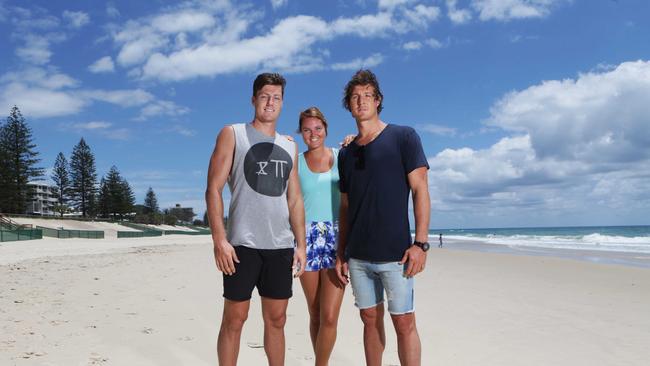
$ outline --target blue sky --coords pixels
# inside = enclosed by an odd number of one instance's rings
[[[99,177],[115,164],[134,189],[139,203],[149,186],[153,187],[163,208],[179,203],[203,214],[207,165],[217,132],[226,124],[251,121],[253,112],[250,101],[252,79],[261,71],[278,71],[288,79],[284,107],[277,129],[293,134],[299,111],[313,105],[320,107],[330,122],[330,147],[355,129],[354,121],[341,105],[342,88],[357,68],[369,67],[378,75],[385,98],[382,121],[413,126],[418,130],[431,166],[432,228],[632,224],[649,224],[650,209],[650,2],[643,0],[479,0],[226,1],[0,1],[0,108],[7,115],[12,105],[18,105],[32,128],[44,168],[51,168],[59,151],[68,156],[82,135],[94,151]]]

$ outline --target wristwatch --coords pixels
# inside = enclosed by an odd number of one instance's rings
[[[420,248],[425,252],[429,250],[430,248],[430,244],[427,242],[422,242],[414,241],[413,244],[414,245],[418,246]]]

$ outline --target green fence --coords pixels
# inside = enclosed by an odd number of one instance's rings
[[[154,229],[145,225],[142,225],[129,222],[121,222],[118,224],[128,227],[136,229],[142,231],[117,231],[117,238],[127,238],[150,237],[155,237],[163,235],[163,231]]]
[[[160,231],[118,231],[117,234],[117,238],[130,238],[147,237],[151,237],[162,236],[164,232]]]
[[[35,229],[25,228],[27,229],[5,230],[0,230],[0,242],[11,241],[31,240],[38,239],[42,239],[43,234],[41,229]]]
[[[42,230],[43,236],[59,238],[75,238],[98,239],[104,239],[104,231],[78,230],[74,230],[60,229],[60,230],[37,226],[37,228]]]
[[[187,235],[209,235],[212,233],[209,231],[193,231],[173,230],[165,230],[164,233],[166,235],[176,234]]]

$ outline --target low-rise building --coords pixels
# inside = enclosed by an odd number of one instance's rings
[[[55,215],[54,207],[58,204],[58,196],[56,191],[56,187],[48,185],[44,182],[28,182],[28,187],[33,190],[32,200],[27,203],[26,214],[33,215]]]

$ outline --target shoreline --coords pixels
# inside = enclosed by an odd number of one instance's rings
[[[486,243],[478,241],[443,238],[443,248],[455,250],[464,250],[491,253],[497,253],[518,255],[525,256],[538,256],[568,259],[593,263],[620,265],[641,268],[650,268],[650,254],[617,251],[613,251],[582,249],[565,249],[541,247],[529,245],[496,244]],[[432,249],[439,249],[437,246],[438,241],[432,241]]]

